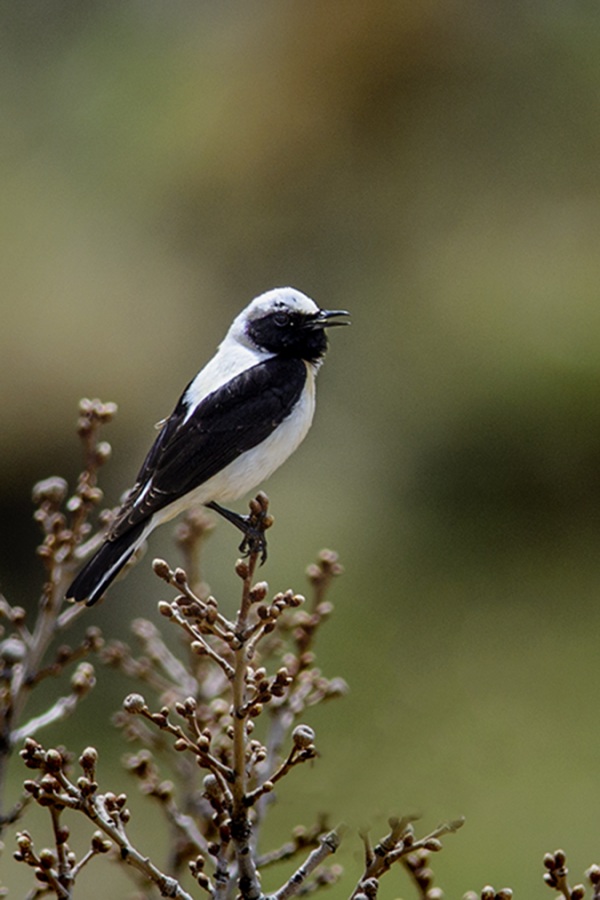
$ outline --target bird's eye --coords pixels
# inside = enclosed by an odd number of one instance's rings
[[[273,320],[278,327],[284,327],[290,324],[290,318],[288,312],[278,312],[273,315]]]

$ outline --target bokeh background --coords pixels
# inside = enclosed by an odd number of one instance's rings
[[[598,855],[599,780],[598,653],[600,559],[600,10],[595,3],[566,0],[481,1],[207,2],[12,0],[0,8],[1,204],[1,580],[9,600],[32,606],[41,580],[29,492],[34,481],[54,473],[74,479],[80,462],[74,427],[79,396],[115,400],[121,412],[107,434],[115,450],[103,480],[109,504],[128,486],[160,420],[223,335],[232,317],[258,292],[279,284],[295,284],[325,306],[351,309],[353,328],[333,332],[312,433],[293,459],[266,485],[277,521],[265,574],[273,589],[303,588],[304,567],[324,545],[338,549],[347,573],[332,592],[337,612],[319,644],[324,672],[348,679],[350,696],[311,714],[322,758],[284,783],[271,825],[272,842],[280,843],[292,825],[325,809],[350,827],[341,856],[349,878],[330,895],[344,897],[360,868],[359,826],[383,833],[387,815],[421,812],[424,829],[464,813],[468,823],[435,861],[438,882],[451,898],[489,882],[524,897],[543,896],[541,855],[564,845],[576,882]],[[50,729],[43,739],[66,742],[76,751],[99,742],[110,787],[136,792],[118,765],[122,747],[107,721],[131,684],[105,679],[67,728]],[[153,616],[162,591],[145,563],[89,614],[110,636],[127,637],[130,616]],[[211,539],[205,575],[221,601],[235,603],[234,535],[223,523]],[[131,882],[99,863],[84,885],[85,897],[127,896]],[[29,877],[12,863],[8,846],[2,864],[13,897],[25,895]],[[383,898],[412,894],[400,870],[383,880]],[[153,537],[150,556],[175,554],[168,527]],[[48,823],[41,818],[35,837],[49,840]],[[132,833],[144,844],[144,813]],[[24,774],[15,765],[13,791]]]

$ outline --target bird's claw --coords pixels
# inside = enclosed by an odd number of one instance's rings
[[[239,549],[243,556],[260,555],[260,565],[264,564],[267,558],[267,544],[265,532],[273,523],[273,517],[269,515],[268,510],[269,501],[265,493],[261,492],[249,504],[250,514],[244,517],[245,522],[244,537]]]
[[[264,564],[267,558],[267,541],[264,532],[253,528],[249,528],[239,546],[239,551],[244,558],[255,555],[260,555],[260,566]]]
[[[260,565],[265,563],[267,556],[267,544],[264,532],[273,524],[273,517],[268,514],[269,501],[265,493],[261,492],[249,503],[250,515],[242,515],[222,507],[214,501],[206,503],[207,508],[212,509],[245,534],[243,540],[239,547],[240,553],[245,557],[260,556]]]

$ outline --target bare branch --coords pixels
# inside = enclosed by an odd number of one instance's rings
[[[337,831],[332,831],[320,839],[320,846],[311,852],[307,859],[278,891],[268,897],[267,900],[285,900],[298,894],[309,876],[319,866],[323,863],[326,858],[337,851],[340,841]]]
[[[79,667],[78,672],[82,682],[86,677],[89,684],[88,690],[82,689],[74,690],[71,694],[58,698],[52,706],[39,716],[33,718],[12,733],[11,738],[12,744],[16,745],[27,737],[33,737],[43,728],[55,722],[65,719],[73,713],[79,703],[87,694],[95,684],[95,680],[92,667],[85,664]]]

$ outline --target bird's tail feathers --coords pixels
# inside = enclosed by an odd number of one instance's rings
[[[105,592],[110,585],[133,555],[148,533],[148,522],[142,521],[114,540],[107,539],[74,579],[66,593],[66,598],[81,602],[85,601],[87,606],[92,606]]]

